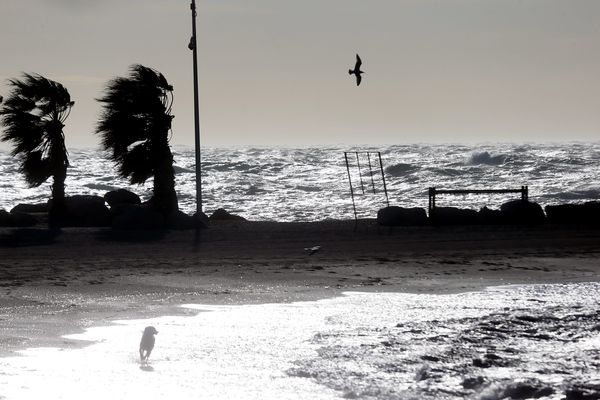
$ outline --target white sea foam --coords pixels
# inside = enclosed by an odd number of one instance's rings
[[[524,286],[493,288],[487,291],[445,295],[427,295],[388,293],[348,293],[343,297],[303,303],[226,306],[187,305],[199,311],[195,317],[163,317],[146,320],[122,321],[113,326],[93,328],[68,338],[93,341],[92,345],[76,350],[63,350],[48,348],[25,350],[22,356],[0,359],[0,395],[7,399],[49,398],[54,399],[127,399],[134,398],[155,399],[174,398],[189,399],[331,399],[335,398],[390,399],[496,399],[525,394],[544,399],[563,399],[567,390],[586,390],[600,394],[600,376],[598,369],[600,314],[600,284],[585,284]],[[159,332],[149,366],[140,369],[137,348],[142,330],[147,325],[154,325]]]
[[[598,187],[600,143],[568,143],[522,146],[507,144],[465,145],[420,145],[384,146],[368,150],[381,151],[391,204],[408,207],[427,207],[427,187],[454,188],[509,188],[529,185],[531,199],[544,205],[571,202],[582,202],[600,199]],[[220,207],[254,220],[309,221],[333,218],[354,218],[343,152],[348,148],[328,147],[303,149],[267,148],[211,148],[203,149],[202,161],[204,207],[209,213]],[[146,199],[151,195],[152,181],[142,186],[132,186],[120,177],[105,154],[97,150],[70,150],[71,163],[66,184],[66,194],[104,194],[108,187],[130,188]],[[50,194],[50,181],[38,188],[28,188],[19,173],[16,159],[5,152],[0,152],[0,209],[9,209],[21,202],[45,202]],[[359,215],[374,218],[377,209],[385,204],[380,177],[380,169],[375,158],[364,157],[359,160],[364,171],[361,176],[351,168]],[[177,189],[181,208],[188,213],[195,210],[195,173],[193,148],[175,147],[174,152]],[[466,195],[438,198],[438,204],[478,209],[485,205],[496,207],[511,197],[498,196]],[[376,185],[376,194],[372,194],[372,182]],[[351,163],[356,167],[356,160],[350,156]]]

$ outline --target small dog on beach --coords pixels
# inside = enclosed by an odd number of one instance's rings
[[[140,358],[141,362],[146,362],[148,359],[154,347],[155,343],[155,339],[154,335],[158,334],[158,332],[153,326],[149,326],[145,328],[140,344],[139,348]]]

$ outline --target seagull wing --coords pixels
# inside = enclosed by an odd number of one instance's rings
[[[359,86],[361,82],[362,78],[360,74],[356,74],[357,86]]]
[[[356,53],[356,58],[355,71],[359,71],[362,64],[362,61],[359,55],[357,54]]]

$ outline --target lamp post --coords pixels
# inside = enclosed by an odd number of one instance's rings
[[[195,128],[195,162],[196,184],[196,202],[197,207],[196,212],[198,216],[202,213],[202,200],[201,167],[200,131],[199,101],[198,86],[197,56],[196,23],[196,7],[195,0],[192,0],[191,4],[192,18],[192,36],[188,47],[193,53],[193,73],[194,95],[194,106]]]

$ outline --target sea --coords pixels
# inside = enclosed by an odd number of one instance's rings
[[[165,316],[144,320],[115,321],[114,325],[89,328],[85,333],[69,335],[66,339],[87,341],[88,346],[76,349],[34,348],[21,351],[19,356],[0,358],[0,399],[8,400],[45,398],[58,400],[155,399],[311,399],[388,399],[397,400],[460,399],[483,400],[518,399],[598,399],[600,394],[600,283],[577,283],[492,287],[482,291],[453,294],[421,294],[349,292],[337,297],[315,301],[290,303],[218,306],[197,304],[182,305],[195,312],[187,316]],[[140,363],[137,348],[144,326],[154,326],[158,331],[155,348],[147,364]]]
[[[312,148],[250,147],[203,148],[201,154],[202,210],[209,215],[220,207],[251,220],[286,221],[317,221],[331,219],[352,219],[356,215],[360,218],[374,218],[379,208],[389,205],[428,208],[428,187],[443,189],[517,189],[528,185],[530,199],[544,206],[565,203],[580,203],[600,200],[600,141],[546,144],[422,144],[379,146],[335,146]],[[66,189],[67,195],[92,194],[101,196],[112,189],[125,188],[135,192],[145,201],[151,196],[152,180],[141,186],[132,185],[118,176],[114,165],[103,151],[96,149],[71,149]],[[29,188],[20,174],[18,162],[7,150],[0,151],[0,209],[8,210],[20,203],[45,203],[50,195],[50,181],[37,188]],[[191,214],[197,210],[194,147],[173,146],[179,208]],[[436,205],[478,209],[484,207],[495,208],[519,195],[503,195],[457,195],[438,196]]]

